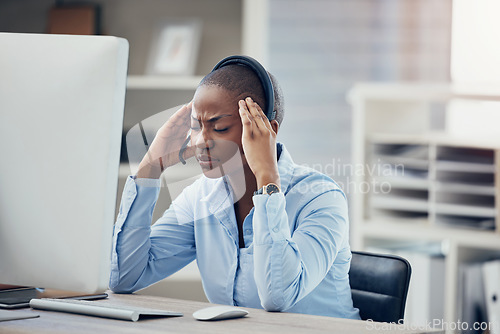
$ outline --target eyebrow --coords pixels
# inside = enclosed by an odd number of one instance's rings
[[[231,114],[224,114],[222,115],[216,116],[209,119],[208,122],[212,123],[217,121],[224,117],[234,116]],[[200,121],[192,115],[191,114],[191,117],[193,120]]]

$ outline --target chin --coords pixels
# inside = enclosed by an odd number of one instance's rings
[[[214,165],[210,165],[210,167],[201,165],[200,166],[204,175],[208,178],[214,179],[219,178],[223,176],[238,177],[244,174],[244,167],[245,165],[242,160],[240,156],[235,156],[230,159],[222,163],[220,162]]]
[[[219,167],[221,166],[217,166],[215,167],[210,169],[204,168],[202,168],[202,171],[205,177],[212,179],[214,179],[222,177],[224,175],[223,170]]]

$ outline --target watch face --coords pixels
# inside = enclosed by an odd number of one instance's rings
[[[280,190],[278,186],[274,184],[270,184],[266,186],[266,193],[270,195],[274,193],[276,193],[280,192]]]

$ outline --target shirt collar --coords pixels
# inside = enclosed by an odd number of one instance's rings
[[[209,185],[212,190],[205,196],[200,201],[209,203],[209,209],[212,214],[219,209],[225,202],[232,199],[231,189],[228,182],[225,177],[221,177],[215,180],[209,179],[204,176],[201,176],[207,179],[213,185]],[[227,207],[228,205],[223,206]]]
[[[207,179],[208,182],[213,182],[210,186],[212,189],[208,194],[201,199],[202,202],[208,202],[210,212],[214,213],[219,210],[227,207],[233,204],[233,192],[229,182],[225,176],[214,180],[201,176]],[[278,170],[280,177],[280,187],[282,192],[286,193],[292,177],[294,168],[294,163],[291,156],[282,143],[277,143],[277,145],[280,149],[281,153],[278,159]]]
[[[278,160],[278,170],[280,177],[280,183],[281,192],[286,193],[292,177],[294,169],[294,163],[291,156],[282,143],[277,143],[281,148],[281,153]]]

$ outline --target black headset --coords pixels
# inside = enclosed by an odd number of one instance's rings
[[[237,55],[233,55],[225,58],[218,62],[212,70],[211,73],[227,65],[239,65],[248,67],[257,75],[263,87],[265,98],[265,106],[263,106],[263,110],[269,121],[274,120],[276,115],[276,110],[274,110],[274,90],[270,76],[262,65],[255,59],[247,56]],[[190,140],[190,136],[189,135],[183,144],[179,153],[179,159],[183,164],[187,164],[183,157],[183,154]]]
[[[213,72],[227,65],[240,65],[245,66],[253,70],[258,77],[261,82],[264,92],[266,105],[263,106],[263,110],[267,117],[270,121],[275,119],[276,113],[274,109],[274,91],[271,79],[269,75],[265,69],[258,61],[253,58],[246,56],[237,55],[233,55],[225,58],[215,65],[211,72]]]

